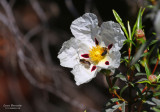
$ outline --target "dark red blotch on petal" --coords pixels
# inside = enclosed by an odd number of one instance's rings
[[[99,45],[99,43],[97,39],[95,37],[95,44],[98,45]]]
[[[111,45],[108,45],[108,49],[110,50],[112,48],[113,44],[109,44]]]
[[[105,64],[108,65],[109,65],[109,61],[106,61]]]
[[[81,56],[85,58],[89,58],[89,54],[82,54]]]
[[[96,66],[93,66],[91,70],[91,72],[95,70],[96,68]]]

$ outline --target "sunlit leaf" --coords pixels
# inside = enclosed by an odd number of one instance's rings
[[[137,19],[137,29],[142,29],[142,15],[141,12],[142,14],[142,9],[140,8]]]
[[[127,38],[129,38],[128,35],[127,31],[122,21],[122,20],[118,14],[115,10],[112,10],[116,20],[121,26]]]
[[[116,89],[116,90],[121,88],[117,87],[119,86],[113,86],[112,89]]]
[[[117,74],[119,75],[116,75],[116,77],[121,79],[121,80],[126,82],[127,80],[125,76],[121,74]]]
[[[138,72],[140,72],[140,65],[137,63],[133,65],[135,66],[135,67]]]

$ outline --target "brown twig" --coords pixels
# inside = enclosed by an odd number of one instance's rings
[[[154,73],[157,67],[159,62],[159,58],[157,58],[156,64],[152,73],[153,76],[154,74]]]

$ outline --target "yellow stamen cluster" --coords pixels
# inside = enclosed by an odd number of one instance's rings
[[[91,48],[91,50],[89,52],[89,56],[92,62],[96,64],[104,58],[104,56],[102,56],[103,51],[104,53],[104,48],[97,45],[97,46]]]

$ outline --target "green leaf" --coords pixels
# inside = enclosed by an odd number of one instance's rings
[[[122,96],[122,92],[123,93],[126,88],[127,90],[128,85],[126,85],[121,89],[120,94],[120,96]]]
[[[145,53],[144,53],[140,56],[142,57],[146,56],[150,54],[151,53],[147,52]]]
[[[142,9],[140,8],[137,19],[137,29],[142,29]]]
[[[118,86],[114,86],[111,88],[115,90],[120,89]]]
[[[160,73],[157,77],[157,82],[158,82],[160,78]]]
[[[137,21],[136,21],[132,30],[131,38],[132,36],[132,39],[134,35],[137,28]]]
[[[116,98],[109,99],[113,102],[118,102],[120,100],[117,98]]]
[[[145,78],[143,78],[139,79],[136,83],[147,83],[151,84],[149,80]]]
[[[158,40],[152,40],[150,44],[148,45],[150,46],[158,42]]]
[[[145,81],[136,82],[139,83],[146,83],[151,84],[151,82],[147,80],[143,80]]]
[[[136,73],[135,76],[146,76],[146,73]]]
[[[128,30],[129,36],[129,40],[132,40],[131,33],[131,28],[128,20],[127,24],[128,22],[127,26],[128,24]]]
[[[153,110],[156,112],[160,112],[160,109],[158,109],[155,107],[153,107]]]
[[[127,52],[127,51],[123,51],[122,54],[128,53]]]
[[[153,95],[154,97],[159,96],[160,96],[160,92],[155,92]]]
[[[133,65],[135,66],[135,67],[138,72],[140,72],[140,65],[137,63]]]
[[[149,69],[147,64],[146,63],[145,61],[145,69],[147,76],[148,79],[149,75],[151,75],[151,73]]]
[[[129,38],[128,35],[127,31],[122,21],[122,20],[118,14],[115,10],[112,10],[115,18],[116,20],[121,26],[127,38]]]
[[[141,42],[143,44],[147,41],[142,38],[138,38],[137,40]]]
[[[122,107],[122,112],[125,112],[125,102],[122,103],[117,105],[112,106],[111,105],[109,109],[108,107],[105,111],[106,112],[114,112],[120,107]]]
[[[116,75],[116,77],[121,79],[121,80],[126,82],[127,80],[125,76],[121,74],[117,74],[119,75]]]
[[[128,83],[133,87],[134,87],[134,84],[131,82]]]
[[[137,45],[131,40],[127,39],[123,42],[126,44],[127,43],[131,43],[135,46]]]
[[[113,112],[119,108],[119,107],[123,105],[121,104],[117,105],[115,105],[110,108],[105,110],[105,112]]]

